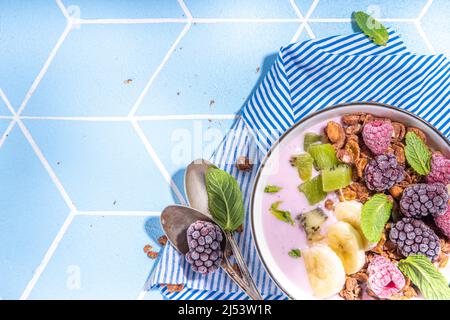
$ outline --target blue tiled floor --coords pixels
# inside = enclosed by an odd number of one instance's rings
[[[146,257],[142,249],[147,243],[160,250],[155,240],[161,233],[158,214],[166,205],[180,201],[167,180],[171,180],[183,194],[183,169],[193,158],[210,157],[255,86],[264,75],[280,47],[289,43],[296,34],[298,40],[355,32],[349,20],[352,11],[363,10],[387,20],[384,24],[399,31],[410,51],[422,54],[437,52],[450,53],[449,25],[450,7],[448,0],[434,0],[425,12],[427,0],[293,0],[183,0],[140,0],[136,1],[114,0],[32,0],[22,1],[2,0],[0,4],[0,87],[16,111],[26,101],[25,109],[17,119],[22,128],[16,124],[0,148],[0,298],[65,299],[99,298],[162,299],[158,291],[142,291],[156,262]],[[9,126],[11,114],[0,98],[0,137]],[[76,22],[54,55],[50,55],[69,21]],[[298,34],[301,23],[296,12],[297,7],[304,16],[312,9],[308,27]],[[70,213],[69,205],[74,207],[74,217],[60,238],[56,236]],[[60,5],[66,9],[71,20],[66,20]],[[136,116],[126,117],[136,104]],[[185,4],[193,18],[183,9],[180,3]],[[66,202],[60,193],[67,192]],[[42,79],[36,78],[42,69]],[[189,25],[189,31],[181,33]]]

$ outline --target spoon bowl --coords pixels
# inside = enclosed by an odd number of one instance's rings
[[[186,232],[191,224],[199,220],[211,222],[215,224],[213,220],[209,217],[197,210],[186,206],[178,205],[170,205],[163,210],[160,218],[162,227],[168,239],[178,252],[184,255],[189,251]],[[227,245],[227,238],[224,236],[221,244],[222,252],[224,252]],[[225,235],[223,229],[222,232]]]
[[[193,208],[201,212],[210,217],[208,206],[208,196],[206,191],[205,178],[205,174],[209,167],[213,165],[212,163],[204,159],[197,159],[192,162],[187,166],[184,177],[184,182],[185,190],[189,205]]]

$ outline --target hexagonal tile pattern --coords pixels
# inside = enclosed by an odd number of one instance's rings
[[[131,6],[128,0],[98,0],[94,1],[84,0],[64,0],[64,4],[67,8],[70,15],[75,18],[88,19],[114,19],[121,18],[134,19],[157,18],[180,18],[184,17],[184,13],[176,0],[166,0],[162,1],[158,0],[134,0]]]
[[[46,3],[30,0],[21,1],[5,0],[1,2],[0,19],[1,44],[0,49],[0,86],[5,92],[14,108],[18,108],[22,102],[36,77],[45,63],[49,54],[57,42],[65,27],[66,23],[63,15],[54,1],[49,1]]]
[[[151,76],[182,29],[183,24],[143,24],[115,25],[83,25],[79,28],[71,31],[39,86],[30,100],[24,113],[28,115],[87,116],[108,116],[127,115]]]
[[[299,23],[265,24],[245,23],[247,24],[194,24],[180,43],[165,67],[155,80],[144,99],[137,113],[139,115],[170,114],[205,114],[236,113],[244,103],[258,80],[270,66],[277,52],[281,46],[287,44],[297,31]]]
[[[69,209],[64,202],[60,194],[39,160],[26,140],[18,126],[15,126],[3,145],[0,154],[0,164],[2,168],[0,172],[0,178],[2,182],[0,188],[0,204],[1,208],[0,221],[0,273],[2,277],[0,284],[0,296],[4,299],[18,299],[33,276],[35,270],[40,263],[52,242],[69,213]],[[0,121],[2,127],[8,124],[5,120]]]
[[[45,271],[41,276],[29,299],[52,299],[56,297],[63,299],[136,299],[142,289],[156,261],[148,258],[142,248],[149,243],[154,251],[159,251],[160,247],[157,242],[157,234],[149,234],[147,230],[149,226],[159,222],[159,217],[131,216],[76,216],[54,254]]]
[[[214,6],[212,2],[207,0],[185,0],[185,4],[189,9],[193,17],[198,18],[268,18],[296,18],[295,12],[289,2],[290,1],[265,0],[248,0],[244,1],[236,0],[214,0]]]
[[[434,0],[428,10],[424,16],[421,21],[423,28],[426,34],[432,45],[436,51],[444,53],[450,58],[450,39],[448,35],[450,34],[450,27],[447,23],[443,23],[450,20],[450,6],[448,1],[444,0]]]
[[[28,121],[27,124],[33,136],[79,210],[142,210],[159,211],[169,204],[174,202],[169,186],[151,158],[147,153],[131,124],[127,122],[87,122],[37,121]]]

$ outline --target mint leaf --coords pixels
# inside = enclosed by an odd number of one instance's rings
[[[296,155],[292,156],[291,160],[291,164],[295,167],[297,168],[298,173],[300,177],[303,181],[306,181],[310,179],[312,175],[313,161],[314,161],[310,154],[308,153],[303,153],[305,154]]]
[[[274,185],[266,185],[264,189],[264,192],[267,193],[276,193],[282,189],[281,187]]]
[[[301,250],[299,249],[293,249],[289,251],[288,254],[291,257],[296,258],[300,258],[301,256]]]
[[[294,222],[289,211],[280,210],[279,207],[279,206],[282,202],[281,201],[277,201],[271,205],[270,212],[273,215],[278,219],[289,224],[294,225]]]
[[[305,133],[304,138],[303,148],[306,152],[307,151],[309,147],[313,144],[321,142],[323,138],[323,136],[318,134],[309,132],[310,133]]]
[[[380,239],[385,226],[390,217],[393,204],[390,202],[388,197],[384,194],[376,194],[368,200],[363,206],[361,217],[361,228],[365,237],[371,242],[378,242]]]
[[[411,255],[398,263],[398,267],[402,272],[406,276],[419,288],[423,296],[428,300],[450,300],[450,289],[446,280],[442,274],[438,270],[430,261],[426,256],[418,254],[414,255]]]
[[[413,132],[407,132],[406,137],[405,155],[408,163],[419,175],[426,175],[429,173],[430,169],[431,153],[428,148],[423,141]]]
[[[361,11],[352,13],[353,19],[364,34],[370,38],[375,44],[385,46],[389,39],[389,34],[387,30],[381,23],[371,16],[364,12]]]
[[[236,180],[228,173],[220,169],[214,167],[210,167],[205,174],[206,189],[208,194],[208,203],[209,209],[214,221],[225,231],[233,232],[243,223],[244,217],[244,206],[241,191]]]

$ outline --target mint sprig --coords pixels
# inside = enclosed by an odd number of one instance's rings
[[[291,216],[291,214],[289,211],[281,210],[280,211],[279,206],[282,202],[283,201],[278,201],[274,203],[273,203],[270,208],[270,213],[276,217],[278,219],[289,224],[294,225],[294,221]]]
[[[411,255],[398,263],[398,267],[404,275],[408,277],[419,289],[426,300],[450,300],[450,289],[445,278],[431,262],[426,256],[418,254],[414,255]]]
[[[352,13],[353,19],[364,34],[370,38],[375,44],[385,46],[389,39],[389,34],[387,30],[381,23],[371,16],[364,12],[361,11]]]
[[[293,249],[288,252],[288,255],[293,258],[300,258],[301,256],[301,250],[299,249]]]
[[[411,131],[406,134],[406,139],[405,153],[406,159],[409,165],[420,175],[426,175],[430,172],[431,153],[428,148],[423,141],[415,133]]]
[[[368,200],[363,206],[361,217],[361,228],[365,237],[371,242],[378,242],[380,239],[385,226],[390,217],[393,205],[385,194],[376,194]]]
[[[209,210],[214,220],[224,231],[231,232],[235,231],[243,222],[245,213],[244,212],[244,205],[241,191],[237,182],[230,174],[222,170],[212,166],[206,171],[205,178],[206,188],[208,195],[208,202]]]

